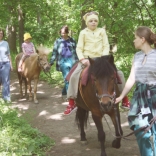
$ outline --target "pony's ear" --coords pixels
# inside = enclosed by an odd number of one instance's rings
[[[37,49],[38,53],[43,54],[44,54],[48,55],[50,52],[50,50],[46,47],[42,46],[38,46]]]
[[[88,56],[89,61],[91,65],[94,63],[94,60],[92,59]]]
[[[109,62],[113,67],[116,72],[117,70],[116,66],[114,62],[114,57],[111,53],[109,56]]]
[[[114,64],[114,56],[110,54],[109,57],[109,62],[112,64]]]

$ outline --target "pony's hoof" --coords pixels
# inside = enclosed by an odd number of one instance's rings
[[[81,141],[81,145],[87,145],[89,143],[86,141]]]
[[[119,141],[115,140],[113,140],[112,145],[113,148],[119,149],[120,147],[121,146]]]
[[[30,96],[28,99],[29,102],[32,102],[33,100],[32,96],[31,98]]]
[[[38,100],[34,100],[34,103],[37,104],[39,103]]]
[[[20,99],[23,99],[24,98],[23,94],[20,94]]]

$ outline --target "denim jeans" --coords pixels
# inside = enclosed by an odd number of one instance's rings
[[[64,83],[65,83],[62,91],[62,95],[66,95],[67,93],[69,82],[65,80],[66,78],[66,77],[71,69],[73,64],[72,62],[72,58],[63,58],[60,63],[60,67],[62,74],[62,75],[64,79]]]
[[[154,123],[151,129],[152,130],[149,130],[143,137],[139,137],[143,134],[143,131],[141,131],[136,134],[135,135],[137,139],[137,141],[139,148],[141,156],[156,156],[156,123]],[[153,118],[152,114],[149,114],[148,117],[148,121],[149,121]],[[148,102],[150,109],[152,104],[150,99],[148,99]],[[139,128],[140,128],[137,124],[134,129],[135,130]],[[153,143],[150,138],[152,135],[153,137]]]
[[[10,62],[0,62],[0,82],[2,85],[2,98],[6,101],[10,102],[11,101],[10,94],[10,68],[11,70],[10,66]]]

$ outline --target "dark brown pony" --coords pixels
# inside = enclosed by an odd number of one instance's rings
[[[79,129],[80,127],[80,132],[81,142],[86,142],[86,135],[84,129],[84,127],[86,124],[88,116],[88,112],[91,111],[92,115],[92,117],[96,125],[98,132],[98,140],[100,141],[101,149],[101,156],[106,156],[105,147],[105,133],[103,128],[102,119],[104,115],[104,114],[108,114],[110,117],[114,125],[115,129],[115,134],[116,138],[114,139],[112,143],[112,147],[116,148],[120,148],[120,144],[121,138],[118,136],[122,136],[123,133],[121,128],[120,121],[120,117],[119,108],[118,104],[114,104],[117,95],[118,98],[119,94],[119,93],[117,85],[115,73],[116,73],[116,68],[114,64],[114,59],[112,55],[107,55],[109,56],[104,56],[96,59],[95,61],[89,58],[90,63],[89,72],[89,79],[85,87],[80,84],[79,83],[79,87],[78,96],[76,100],[76,104],[78,108],[76,114],[76,119]],[[107,126],[109,125],[104,125]]]
[[[48,58],[49,50],[47,48],[43,47],[38,47],[37,49],[37,53],[31,55],[27,58],[25,60],[22,65],[22,71],[24,72],[18,72],[18,65],[23,53],[19,53],[16,57],[15,59],[16,61],[16,69],[18,76],[20,87],[20,97],[23,98],[22,83],[24,80],[25,84],[25,96],[27,99],[27,87],[28,85],[29,93],[29,101],[33,100],[32,99],[32,92],[31,81],[34,80],[34,103],[38,103],[37,97],[36,95],[37,89],[37,85],[39,80],[39,76],[42,69],[44,72],[48,72],[50,69],[50,64],[48,62]]]

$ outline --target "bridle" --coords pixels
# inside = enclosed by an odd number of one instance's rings
[[[46,64],[42,64],[40,58],[38,54],[38,63],[42,70],[45,72],[44,65]]]
[[[113,88],[113,94],[112,95],[105,93],[101,95],[98,94],[97,91],[94,80],[93,82],[92,82],[94,90],[95,90],[96,97],[98,98],[100,104],[101,106],[101,99],[104,97],[109,97],[111,99],[113,106],[115,103],[116,97],[116,93],[115,86],[116,82],[115,79],[116,79],[114,76],[114,88],[113,86],[114,90]],[[92,76],[91,75],[91,77],[92,77]]]
[[[97,95],[99,94],[97,92],[96,94],[96,98],[97,96],[98,100],[102,99],[104,97],[109,97],[113,102],[114,103],[115,103],[116,95],[115,89],[114,87],[114,91],[112,95],[108,94]]]

